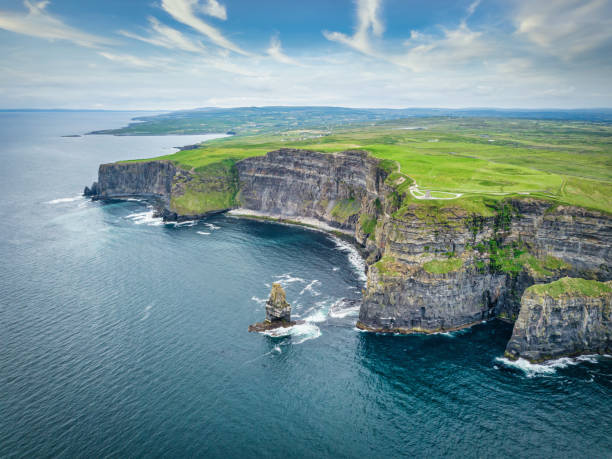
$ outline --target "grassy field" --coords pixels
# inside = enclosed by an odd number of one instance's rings
[[[406,194],[408,202],[440,207],[459,206],[485,215],[490,203],[511,196],[528,195],[612,213],[612,125],[608,123],[485,118],[456,118],[436,117],[373,122],[367,125],[339,127],[330,132],[314,130],[291,130],[276,134],[238,136],[210,141],[199,148],[157,158],[170,159],[187,169],[198,169],[225,160],[237,160],[284,147],[311,149],[324,152],[333,152],[348,149],[364,149],[379,158],[397,162],[401,172],[393,175],[398,190]],[[420,198],[427,190],[433,198],[454,197],[453,193],[461,193],[461,198],[445,200],[418,200],[408,191],[415,181],[419,185],[415,195]]]

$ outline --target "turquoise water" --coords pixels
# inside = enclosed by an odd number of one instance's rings
[[[428,336],[385,336],[361,333],[354,328],[357,310],[341,298],[358,299],[363,283],[358,261],[350,248],[321,233],[286,226],[242,220],[226,216],[178,225],[162,225],[143,202],[92,203],[77,196],[95,178],[98,163],[170,152],[171,147],[195,142],[194,138],[91,136],[65,139],[59,136],[124,125],[130,113],[0,113],[1,167],[0,176],[0,457],[64,456],[95,457],[189,456],[222,457],[526,457],[611,457],[610,425],[612,418],[612,358],[597,357],[560,361],[550,366],[516,367],[499,360],[512,328],[496,320],[455,334]],[[263,303],[274,280],[283,283],[295,313],[307,323],[278,338],[246,332],[248,325],[265,317]]]

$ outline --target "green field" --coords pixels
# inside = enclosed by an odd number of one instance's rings
[[[392,165],[395,160],[401,172],[392,174],[391,179],[396,188],[406,196],[406,201],[439,208],[457,206],[486,215],[491,204],[510,196],[531,196],[612,213],[612,124],[603,122],[531,120],[520,119],[435,117],[377,121],[364,125],[338,127],[331,131],[308,129],[290,130],[272,134],[242,135],[209,141],[198,148],[156,158],[172,160],[186,169],[205,170],[209,165],[226,160],[234,161],[284,147],[311,149],[324,152],[333,152],[349,149],[363,149]],[[419,200],[427,191],[432,200]],[[408,190],[415,182],[418,186],[412,193]]]

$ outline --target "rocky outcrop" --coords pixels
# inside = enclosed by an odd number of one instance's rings
[[[360,215],[369,202],[374,201],[378,196],[386,175],[384,171],[378,168],[379,161],[363,151],[346,151],[332,154],[328,154],[304,150],[282,149],[267,153],[265,156],[248,158],[236,163],[239,179],[239,200],[242,208],[257,211],[270,216],[285,218],[298,217],[312,218],[336,228],[354,231],[358,225]]]
[[[285,291],[279,283],[273,283],[271,293],[266,305],[266,318],[263,322],[259,322],[249,326],[249,332],[260,332],[280,328],[286,328],[297,324],[299,322],[291,321],[291,307],[289,303],[287,303]]]
[[[587,353],[612,353],[612,281],[602,283],[566,277],[550,284],[542,284],[528,288],[522,297],[520,313],[514,327],[512,336],[506,348],[506,356],[512,359],[524,358],[534,363],[564,356],[573,356]]]
[[[135,162],[102,164],[99,169],[96,198],[101,199],[118,198],[134,196],[160,198],[167,202],[169,201],[173,180],[177,170],[176,166],[171,161],[147,161],[145,162]]]

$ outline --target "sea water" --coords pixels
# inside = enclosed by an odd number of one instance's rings
[[[354,326],[359,308],[343,299],[359,300],[363,286],[363,264],[351,247],[322,233],[294,227],[222,216],[180,224],[164,224],[146,203],[134,200],[108,203],[87,201],[79,193],[95,179],[99,163],[171,153],[174,147],[206,140],[207,136],[123,137],[106,136],[60,137],[124,125],[135,114],[125,113],[0,113],[0,456],[129,457],[155,456],[250,457],[551,457],[610,457],[612,449],[612,358],[594,357],[561,360],[549,365],[512,364],[502,358],[512,326],[494,320],[460,332],[427,336],[386,336],[359,332]],[[264,334],[247,333],[248,325],[264,318],[266,301],[272,282],[282,283],[295,316],[306,323],[279,332]]]

